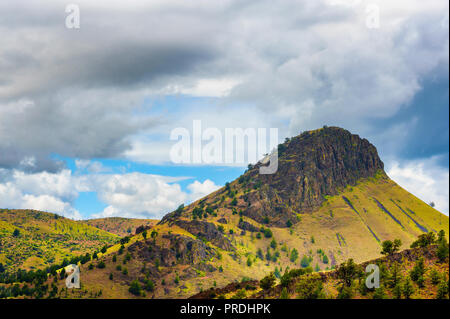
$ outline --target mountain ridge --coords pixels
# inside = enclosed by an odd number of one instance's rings
[[[101,290],[104,298],[185,298],[212,286],[224,286],[229,283],[244,278],[260,279],[272,270],[312,266],[316,271],[332,269],[349,258],[362,262],[379,257],[381,241],[400,239],[407,247],[422,233],[448,228],[448,218],[399,186],[387,176],[375,147],[366,140],[343,129],[325,127],[318,130],[306,132],[279,145],[279,171],[272,175],[258,175],[261,162],[251,166],[240,177],[214,192],[186,206],[182,206],[165,216],[155,225],[143,227],[133,235],[123,238],[120,243],[108,247],[100,257],[81,265],[85,290],[92,295]],[[87,298],[86,294],[80,292],[76,298]],[[64,289],[63,283],[59,282],[60,289]]]

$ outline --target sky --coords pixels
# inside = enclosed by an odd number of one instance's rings
[[[279,140],[325,125],[342,127],[371,141],[377,148],[388,175],[406,189],[447,215],[449,208],[449,3],[445,0],[408,0],[386,1],[338,0],[267,1],[205,0],[99,1],[16,0],[0,2],[0,207],[45,210],[76,219],[117,216],[145,218],[160,218],[180,205],[202,197],[242,174],[248,164],[226,165],[222,163],[175,164],[170,155],[176,141],[169,139],[175,127],[193,131],[193,120],[200,120],[203,128],[277,128]]]

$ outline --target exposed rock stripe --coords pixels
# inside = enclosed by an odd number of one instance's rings
[[[366,226],[368,229],[372,234],[375,239],[379,242],[380,242],[380,240],[377,236],[367,224]]]
[[[343,200],[348,204],[351,209],[357,213],[360,218],[361,222],[366,226],[369,231],[373,236],[377,242],[380,242],[380,239],[378,237],[370,227],[365,223],[360,214],[354,207],[350,201],[349,199],[344,196],[342,196]]]
[[[406,208],[411,214],[416,215],[416,213],[410,209],[408,208]],[[433,232],[437,232],[435,229],[431,228],[431,229]]]
[[[352,204],[349,199],[344,196],[342,196],[343,200],[347,203],[348,206],[360,216],[359,212],[356,210]]]
[[[422,231],[426,233],[428,233],[428,229],[420,224],[415,220],[404,210],[393,200],[391,198],[391,200],[405,215],[413,221],[418,228]]]
[[[339,235],[340,234],[336,233],[337,241],[338,239],[339,246],[342,246]]]
[[[401,222],[386,209],[376,198],[372,197],[375,202],[376,202],[380,209],[384,211],[387,214],[397,223],[404,229],[405,229]]]
[[[347,245],[345,240],[343,236],[339,233],[336,233],[336,235],[338,242],[340,246],[345,246]]]

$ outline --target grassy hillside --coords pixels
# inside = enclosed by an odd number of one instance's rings
[[[339,128],[325,128],[304,133],[279,145],[279,170],[273,175],[259,175],[260,162],[251,167],[241,176],[224,187],[186,207],[182,206],[145,231],[126,237],[99,256],[82,264],[81,269],[83,289],[66,293],[63,279],[53,283],[62,298],[185,298],[212,287],[223,287],[232,282],[251,279],[259,280],[271,272],[280,274],[287,268],[311,268],[314,272],[329,271],[350,258],[359,263],[381,257],[381,241],[400,239],[405,249],[421,234],[449,229],[449,219],[399,186],[386,175],[376,150],[368,141]],[[129,225],[130,221],[116,224],[113,220],[101,220],[90,223],[108,230],[123,231],[122,225]],[[16,225],[4,226],[10,233]]]
[[[354,264],[354,276],[349,281],[349,285],[345,284],[343,275],[337,270],[314,273],[301,269],[287,271],[278,279],[273,277],[273,285],[264,286],[264,281],[244,281],[231,283],[225,287],[207,290],[191,297],[193,299],[212,299],[216,298],[225,299],[239,298],[264,299],[378,299],[448,299],[448,289],[449,267],[448,257],[444,260],[440,260],[437,253],[438,245],[420,248],[410,249],[384,257],[365,262],[359,265]],[[368,289],[365,283],[367,276],[364,270],[368,264],[378,265],[380,272],[380,288]],[[423,261],[423,274],[415,275],[419,272],[421,260]],[[405,289],[409,285],[409,289]]]
[[[84,223],[91,226],[101,229],[110,233],[115,234],[122,237],[131,235],[136,233],[136,228],[142,226],[146,226],[153,227],[159,220],[141,219],[128,218],[116,217],[111,217],[107,218],[92,219],[81,221]]]
[[[90,298],[102,292],[101,298],[185,298],[212,287],[223,287],[232,282],[248,279],[258,280],[273,271],[281,273],[288,267],[292,269],[310,267],[315,271],[326,271],[351,258],[361,262],[380,257],[381,241],[398,238],[403,241],[403,247],[408,247],[424,228],[431,230],[448,229],[448,218],[416,198],[397,185],[383,174],[359,181],[355,186],[345,188],[338,195],[329,197],[316,212],[299,215],[300,221],[290,227],[270,227],[239,214],[231,204],[216,210],[200,223],[211,223],[217,231],[217,238],[206,231],[202,233],[193,228],[189,231],[179,226],[180,221],[192,222],[192,212],[199,202],[185,208],[176,221],[160,223],[147,232],[145,240],[143,233],[130,237],[129,242],[124,242],[122,253],[120,244],[113,245],[99,260],[93,260],[81,266],[83,291],[69,291],[67,298]],[[128,290],[136,279],[142,289],[138,297]],[[202,200],[206,207],[213,203],[215,197],[225,190],[220,191]],[[257,231],[244,231],[237,226],[243,222],[253,225]],[[152,281],[154,289],[144,290],[148,281]],[[230,189],[237,190],[239,182],[229,184]],[[58,284],[60,291],[65,286],[61,280]],[[225,198],[224,203],[231,202],[232,198]],[[98,266],[100,262],[104,263],[104,268]]]
[[[96,250],[105,245],[109,245],[117,242],[119,237],[115,235],[91,226],[53,214],[39,211],[27,210],[10,210],[2,209],[0,212],[0,261],[7,270],[14,271],[18,269],[40,269],[52,264],[61,262],[64,258],[68,258]]]

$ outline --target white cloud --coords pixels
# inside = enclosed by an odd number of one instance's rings
[[[208,179],[207,178],[203,183],[196,181],[193,183],[188,185],[187,188],[191,193],[189,197],[190,197],[191,201],[194,201],[203,197],[215,191],[221,187],[217,185],[212,181]]]
[[[71,205],[72,200],[76,198],[77,193],[73,186],[70,171],[66,170],[58,174],[43,173],[33,174],[28,174],[18,171],[13,171],[6,182],[0,182],[0,207],[15,209],[30,209],[41,210],[59,214],[74,219],[81,219],[81,214],[75,209]]]
[[[103,212],[99,213],[94,217],[106,217],[115,216],[130,217],[153,218],[160,218],[165,214],[173,210],[186,201],[188,197],[186,193],[182,191],[180,185],[172,182],[179,180],[179,179],[161,176],[138,173],[128,173],[130,174],[99,175],[91,177],[93,184],[93,189],[98,192],[98,196],[100,200],[108,205]]]
[[[81,213],[74,208],[74,202],[81,192],[97,192],[99,200],[107,205],[104,210],[89,217],[110,217],[115,216],[141,218],[161,218],[178,207],[181,203],[188,203],[210,193],[218,188],[210,179],[203,182],[195,181],[187,186],[188,192],[183,191],[178,182],[188,179],[188,177],[172,177],[140,173],[110,174],[91,173],[82,175],[73,175],[70,170],[64,170],[58,173],[26,173],[16,170],[8,171],[1,169],[0,176],[4,181],[0,182],[0,207],[7,208],[36,209],[60,214],[73,219],[82,219]],[[88,167],[90,163],[79,163],[79,167]]]
[[[394,161],[388,164],[387,173],[389,176],[401,186],[427,203],[434,202],[436,209],[448,215],[449,215],[449,170],[438,165],[439,157],[434,157],[429,159],[416,160],[403,163],[401,163]]]

